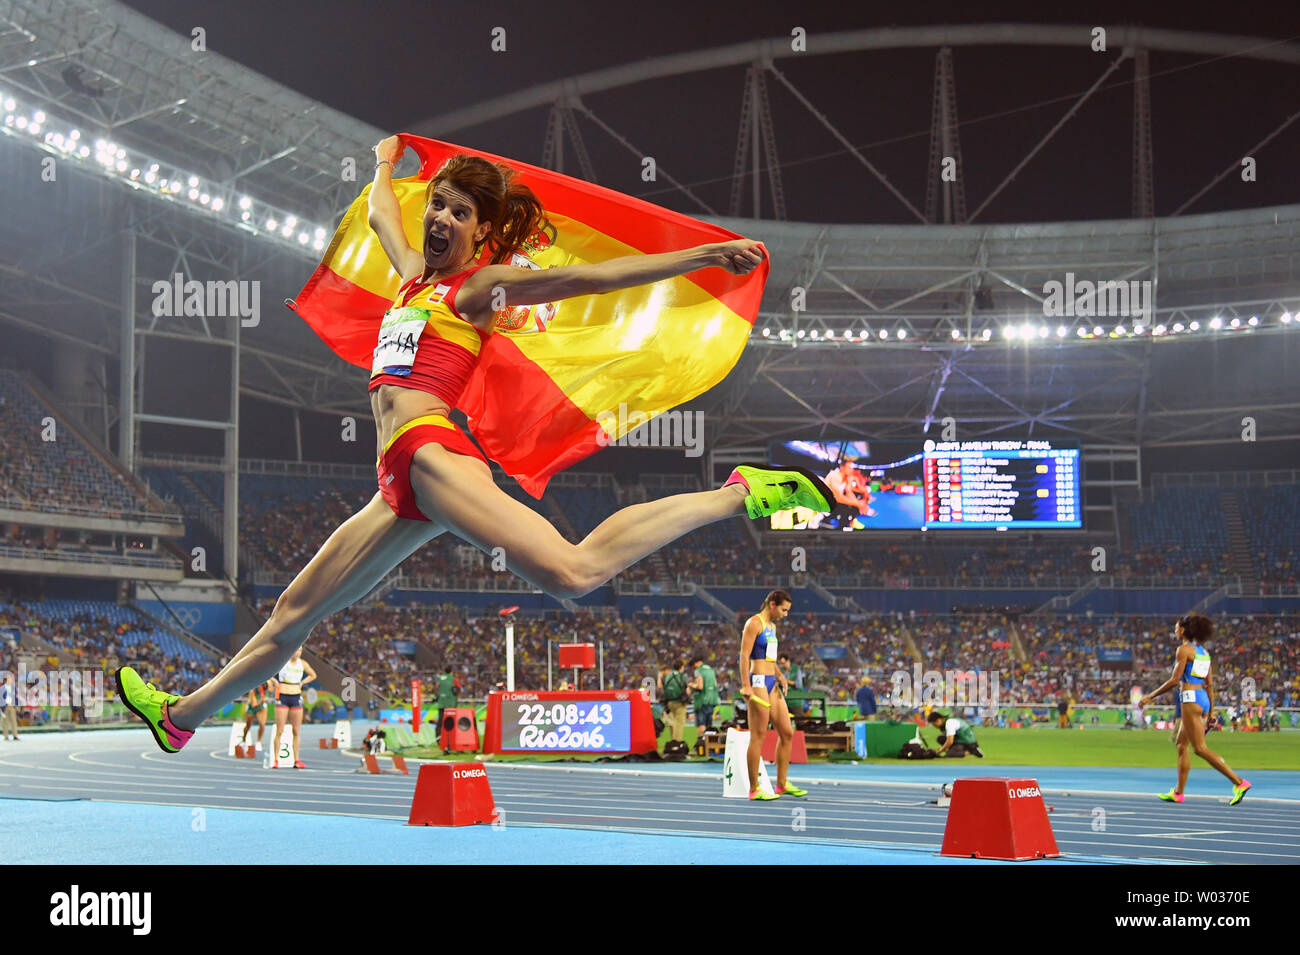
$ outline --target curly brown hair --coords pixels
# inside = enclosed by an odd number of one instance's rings
[[[1197,613],[1190,613],[1178,619],[1178,626],[1183,627],[1183,639],[1196,643],[1202,643],[1209,640],[1213,634],[1214,626],[1212,620],[1208,616]]]
[[[516,170],[502,163],[494,163],[480,157],[459,153],[447,159],[429,182],[425,193],[426,204],[430,201],[437,184],[444,182],[469,195],[474,200],[478,221],[490,223],[491,230],[482,242],[476,243],[474,253],[478,255],[485,242],[491,250],[491,264],[501,264],[541,233],[553,240],[555,233],[539,199],[528,186],[518,182]]]

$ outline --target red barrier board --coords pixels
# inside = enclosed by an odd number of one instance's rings
[[[791,764],[808,764],[808,759],[806,748],[804,730],[794,730],[793,735],[790,760]],[[779,734],[774,730],[769,729],[764,739],[762,759],[768,762],[775,762],[777,758],[777,749],[779,742]]]

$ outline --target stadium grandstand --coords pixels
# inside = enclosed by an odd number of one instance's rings
[[[620,508],[721,487],[736,466],[813,469],[828,484],[849,473],[834,512],[728,517],[685,534],[579,596],[552,595],[506,569],[501,556],[448,532],[417,549],[360,599],[315,626],[302,655],[317,675],[303,692],[306,723],[351,722],[351,741],[381,725],[431,759],[446,755],[444,739],[411,727],[413,684],[426,703],[449,671],[461,705],[485,719],[494,694],[569,691],[577,672],[559,663],[563,645],[592,644],[597,657],[580,686],[642,695],[666,717],[662,668],[700,658],[717,674],[721,726],[742,727],[741,632],[774,589],[792,595],[779,646],[800,670],[794,728],[845,734],[835,758],[849,759],[864,685],[889,720],[928,730],[912,674],[995,678],[996,706],[957,705],[979,731],[1055,727],[1060,704],[1089,732],[1134,729],[1134,703],[1170,675],[1177,619],[1195,611],[1214,621],[1215,708],[1227,712],[1225,729],[1300,732],[1300,239],[1300,197],[1292,185],[1263,204],[1208,181],[1206,200],[1155,204],[1149,58],[1218,55],[1243,37],[1153,29],[1123,37],[1128,92],[1109,103],[1134,167],[1104,186],[1133,208],[1093,219],[1074,206],[1025,216],[936,173],[924,195],[911,195],[850,146],[841,174],[862,182],[901,221],[797,208],[813,174],[777,160],[781,112],[808,104],[785,64],[757,44],[645,60],[625,77],[601,70],[411,120],[410,133],[463,144],[641,196],[581,137],[611,132],[603,107],[637,84],[679,84],[709,68],[746,71],[735,176],[662,179],[644,199],[765,245],[769,270],[748,340],[726,376],[676,409],[699,423],[703,442],[623,440],[556,472],[537,497],[494,462],[495,485],[579,545]],[[104,675],[102,712],[53,693],[19,712],[20,731],[135,726],[110,675],[130,666],[173,694],[193,693],[239,654],[332,533],[376,497],[376,433],[363,370],[341,359],[292,309],[373,165],[372,147],[392,132],[276,82],[223,53],[189,61],[190,38],[116,0],[0,2],[0,190],[0,330],[0,668],[32,685],[70,670]],[[989,24],[836,34],[847,59],[869,50],[923,56],[934,83],[932,170],[971,133],[957,122],[953,57],[990,46],[1040,56],[1065,44],[1064,28]],[[1141,311],[1051,310],[1052,288],[1078,279],[1148,296]],[[1295,78],[1300,45],[1269,41],[1240,62]],[[236,289],[221,311],[168,310],[194,282]],[[506,120],[541,109],[545,136],[512,138]],[[1000,144],[999,169],[1037,152],[1023,137]],[[216,722],[242,724],[243,696],[224,701]],[[848,143],[830,118],[811,110],[827,143]],[[1167,701],[1135,718],[1164,728]],[[1021,189],[1013,172],[988,198]],[[46,161],[57,164],[57,185],[40,178]],[[339,179],[341,157],[362,172]],[[1294,156],[1295,128],[1279,129]]]

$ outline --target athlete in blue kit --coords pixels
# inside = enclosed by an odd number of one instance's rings
[[[1213,622],[1205,615],[1193,613],[1178,619],[1175,634],[1181,642],[1176,654],[1173,674],[1161,687],[1141,699],[1140,706],[1145,707],[1155,698],[1177,686],[1181,726],[1177,737],[1178,775],[1176,788],[1167,793],[1158,794],[1162,800],[1180,803],[1184,801],[1184,791],[1190,768],[1189,748],[1235,784],[1229,805],[1237,805],[1252,785],[1237,775],[1205,742],[1205,725],[1212,714],[1212,665],[1210,655],[1202,644],[1213,636]]]
[[[768,594],[760,612],[749,618],[743,629],[740,659],[741,692],[746,701],[750,739],[747,755],[750,800],[771,800],[783,795],[806,796],[807,792],[790,784],[787,778],[793,734],[785,698],[788,685],[777,665],[778,649],[775,622],[786,617],[792,605],[792,599],[786,591],[777,589]],[[759,783],[763,744],[769,722],[777,728],[780,738],[777,748],[778,777],[775,795],[761,792]]]

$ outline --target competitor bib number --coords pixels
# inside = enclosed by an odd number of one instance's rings
[[[414,307],[403,307],[389,310],[384,317],[380,329],[378,343],[373,354],[372,375],[385,374],[404,376],[409,375],[418,349],[418,343],[427,321],[429,313],[426,309]]]
[[[1181,693],[1181,702],[1186,703],[1197,703],[1197,695],[1195,690],[1183,690]]]

